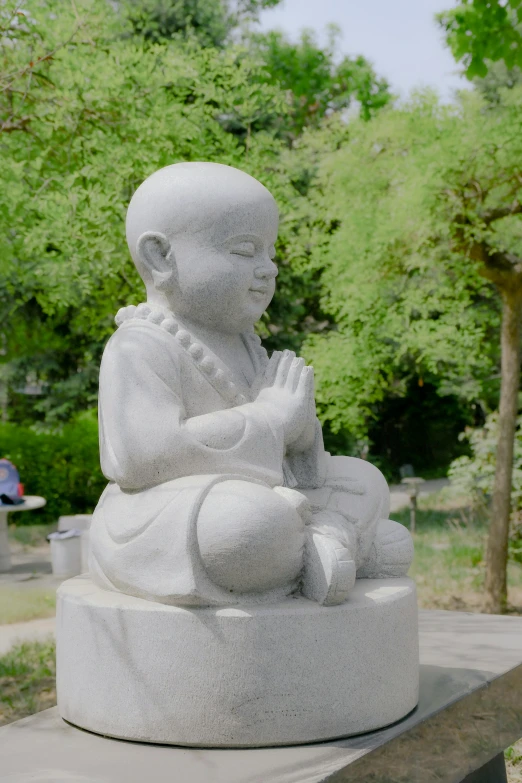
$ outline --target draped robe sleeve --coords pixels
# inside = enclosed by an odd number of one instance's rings
[[[250,403],[227,409],[227,405],[170,335],[154,324],[140,321],[125,324],[112,336],[105,350],[101,366],[99,408],[101,465],[104,475],[125,490],[140,490],[185,476],[204,474],[235,474],[262,481],[273,487],[282,483],[283,441],[282,428],[266,416],[260,406]],[[187,416],[187,403],[201,400],[199,415]]]

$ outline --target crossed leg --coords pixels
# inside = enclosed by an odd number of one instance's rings
[[[389,489],[380,471],[368,462],[350,457],[329,457],[327,480],[321,488],[312,490],[300,489],[312,505],[313,517],[307,531],[303,592],[326,606],[344,602],[355,583],[355,578],[375,578],[398,577],[406,574],[413,558],[413,544],[409,532],[400,524],[388,519],[389,507]]]

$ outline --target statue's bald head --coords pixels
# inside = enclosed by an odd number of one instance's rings
[[[259,182],[244,172],[232,167],[221,164],[204,162],[185,162],[167,166],[157,171],[146,179],[135,192],[129,205],[126,222],[126,232],[129,249],[138,270],[142,272],[138,249],[138,239],[146,232],[157,232],[162,234],[171,242],[175,237],[196,234],[212,227],[219,218],[229,214],[236,207],[246,208],[271,202],[276,216],[277,210],[272,194]]]
[[[262,314],[273,296],[277,269],[273,262],[278,223],[278,210],[272,195],[261,183],[240,170],[220,164],[195,162],[171,165],[154,173],[138,188],[129,205],[126,228],[130,252],[147,289],[147,301],[153,306],[166,307],[180,317],[231,333],[237,333],[251,326]]]

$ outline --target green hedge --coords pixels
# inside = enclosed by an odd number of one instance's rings
[[[97,421],[94,411],[89,411],[65,426],[58,432],[40,432],[10,423],[0,424],[0,456],[9,459],[16,465],[27,495],[40,495],[47,499],[47,505],[39,511],[10,515],[10,521],[19,524],[49,523],[57,520],[60,515],[92,512],[104,487],[107,483],[100,470]]]

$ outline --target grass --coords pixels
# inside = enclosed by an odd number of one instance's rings
[[[55,680],[55,650],[54,639],[46,642],[33,642],[16,645],[6,654],[0,657],[0,726],[42,710],[52,706],[56,703]]]
[[[56,529],[56,523],[51,524],[33,524],[19,525],[11,524],[9,527],[9,539],[12,547],[24,550],[47,545],[47,535]]]
[[[51,617],[55,612],[56,596],[54,588],[25,587],[25,583],[23,589],[12,586],[0,586],[0,625],[24,622],[40,618]]]
[[[508,780],[508,783],[522,783],[522,740],[519,741],[505,751],[505,756]]]
[[[415,536],[415,557],[410,573],[417,583],[420,607],[469,611],[481,611],[483,603],[483,586],[485,571],[484,557],[487,529],[485,521],[449,495],[445,490],[425,499],[421,499],[417,513],[417,524]],[[522,564],[510,561],[508,568],[509,598],[509,611],[522,615]],[[396,520],[409,526],[409,510],[405,509],[390,515]]]

